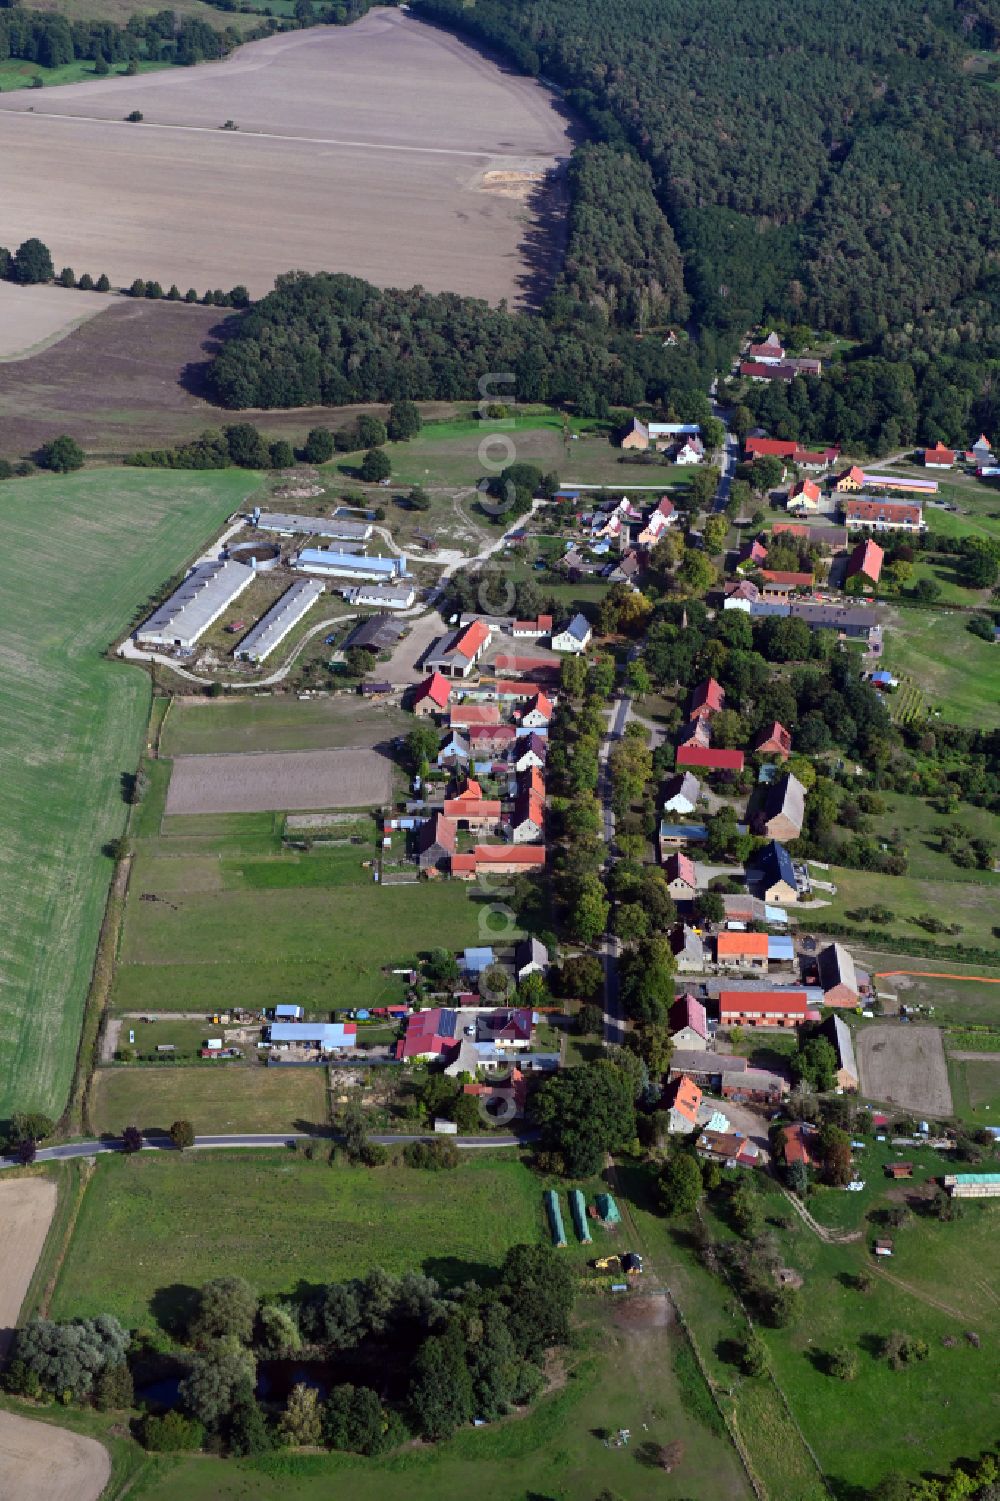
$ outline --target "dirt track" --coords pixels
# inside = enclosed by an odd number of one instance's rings
[[[48,1423],[36,1422],[9,1412],[0,1412],[0,1496],[6,1501],[96,1501],[108,1483],[111,1468],[109,1454],[97,1441],[68,1431]]]
[[[350,27],[318,28],[251,43],[220,63],[0,96],[0,152],[5,164],[4,220],[8,244],[34,233],[50,245],[56,264],[109,275],[114,284],[128,285],[136,275],[199,290],[244,282],[256,296],[269,290],[276,274],[292,269],[348,271],[382,285],[413,285],[515,302],[530,291],[551,247],[533,243],[520,199],[490,190],[483,173],[543,174],[570,153],[568,132],[546,89],[505,72],[445,33],[394,11],[374,11]],[[138,108],[142,124],[126,124],[124,116]],[[231,118],[239,129],[220,129]]]
[[[174,761],[166,805],[166,814],[215,814],[258,811],[284,811],[352,807],[367,807],[387,802],[391,791],[392,763],[373,748],[181,757]]]
[[[0,1359],[4,1355],[41,1252],[56,1205],[56,1186],[50,1179],[37,1178],[8,1178],[0,1184]],[[17,1493],[5,1490],[3,1483],[2,1459],[0,1459],[0,1497],[15,1497]]]
[[[865,1028],[858,1036],[857,1046],[861,1091],[866,1097],[931,1117],[945,1117],[954,1113],[945,1055],[940,1031],[936,1028],[907,1025],[883,1025]]]

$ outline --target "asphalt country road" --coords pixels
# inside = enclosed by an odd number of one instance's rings
[[[300,1142],[338,1142],[341,1138],[335,1134],[324,1135],[296,1132],[282,1133],[196,1136],[193,1147],[184,1150],[247,1148],[278,1148],[296,1145]],[[490,1137],[464,1136],[431,1133],[417,1134],[374,1134],[369,1139],[381,1145],[406,1144],[415,1141],[445,1140],[457,1147],[469,1150],[516,1146],[533,1139],[534,1133],[528,1132],[522,1135],[504,1134]],[[35,1162],[68,1160],[124,1151],[121,1139],[108,1137],[38,1149]],[[143,1137],[143,1151],[178,1151],[167,1134],[151,1134]],[[0,1159],[0,1169],[16,1167],[18,1163],[9,1156]]]

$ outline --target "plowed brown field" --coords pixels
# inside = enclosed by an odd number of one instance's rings
[[[569,153],[568,127],[541,85],[510,75],[445,33],[394,11],[374,11],[351,27],[313,29],[251,43],[220,63],[5,95],[0,100],[0,156],[3,160],[5,242],[37,234],[51,247],[56,265],[107,273],[114,284],[128,284],[135,276],[203,289],[245,283],[254,296],[268,291],[277,272],[293,269],[349,271],[382,285],[413,285],[516,302],[529,293],[543,269],[530,214],[517,197],[488,190],[486,172],[544,174]],[[142,124],[124,122],[132,110],[142,111]]]

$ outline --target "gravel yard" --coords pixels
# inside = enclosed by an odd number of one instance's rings
[[[217,814],[263,811],[283,811],[373,806],[388,801],[392,782],[392,762],[373,748],[274,753],[186,756],[175,758],[166,805],[166,814]]]

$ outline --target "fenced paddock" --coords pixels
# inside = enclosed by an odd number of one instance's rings
[[[174,762],[166,806],[166,815],[238,813],[275,810],[281,811],[373,806],[387,802],[391,794],[392,762],[373,748],[179,757]]]

